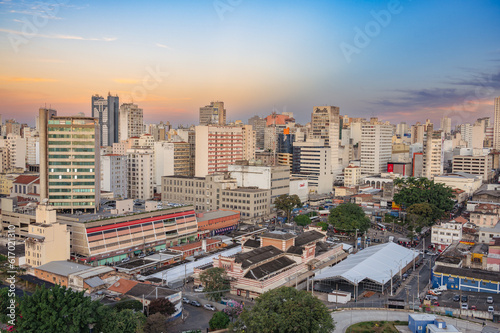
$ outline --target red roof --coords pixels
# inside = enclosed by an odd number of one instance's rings
[[[138,282],[122,278],[116,282],[111,286],[108,289],[108,290],[122,294],[124,294],[130,290],[136,285],[138,284]]]
[[[468,222],[466,219],[460,216],[454,219],[454,220],[459,223],[463,224]]]
[[[39,179],[39,176],[37,175],[21,175],[17,177],[13,183],[18,184],[23,184],[27,185]]]
[[[183,252],[185,252],[194,249],[203,247],[202,246],[202,241],[198,241],[190,244],[181,245],[179,246],[171,247],[170,250],[175,250]],[[219,240],[211,239],[207,239],[206,242],[207,242],[207,246],[211,245],[215,243],[221,243],[221,241]]]

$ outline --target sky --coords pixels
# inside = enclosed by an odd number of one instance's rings
[[[255,115],[266,116],[274,112],[293,112],[298,123],[308,123],[314,106],[339,105],[341,114],[353,117],[375,117],[395,123],[431,120],[439,126],[439,119],[448,115],[454,125],[493,115],[494,98],[500,96],[500,1],[447,0],[439,1],[295,1],[228,0],[180,1],[80,1],[72,0],[28,1],[0,0],[0,112],[4,121],[11,118],[33,125],[38,108],[46,106],[56,109],[59,115],[72,115],[81,112],[91,116],[91,96],[112,94],[120,96],[120,103],[133,102],[143,108],[146,123],[169,121],[175,125],[197,124],[199,108],[215,100],[225,101],[228,121],[246,120]]]

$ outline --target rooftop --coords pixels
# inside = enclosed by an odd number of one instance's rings
[[[247,268],[251,266],[280,255],[284,253],[284,252],[278,249],[271,245],[267,246],[261,247],[248,252],[236,254],[235,257],[235,262],[242,264],[242,268]]]
[[[245,247],[249,247],[256,248],[260,247],[260,241],[252,239],[247,239],[243,245]]]
[[[124,294],[135,286],[139,282],[122,278],[116,282],[107,289],[110,291],[112,291],[120,294]]]
[[[12,182],[14,183],[27,185],[39,179],[39,175],[20,175]]]
[[[477,279],[480,280],[488,280],[494,282],[500,282],[500,276],[497,272],[489,271],[474,269],[462,268],[445,266],[437,265],[434,271],[437,273],[441,273],[445,274]]]
[[[295,240],[295,246],[301,246],[306,245],[312,242],[316,242],[318,240],[322,239],[326,236],[325,235],[317,231],[313,230],[301,234],[296,237]]]
[[[267,238],[283,240],[287,240],[298,237],[290,233],[278,231],[273,231],[271,232],[266,232],[261,235],[262,238]]]
[[[136,298],[141,298],[143,297],[150,300],[152,299],[156,299],[156,295],[160,298],[165,298],[172,295],[179,293],[179,291],[173,290],[168,289],[150,284],[138,283],[125,293]]]
[[[93,268],[92,267],[71,262],[67,261],[53,261],[40,266],[34,268],[36,269],[55,274],[63,276],[68,276],[68,275],[86,270]]]
[[[202,247],[202,241],[198,241],[193,243],[176,246],[170,248],[171,251],[181,251],[183,252]],[[218,243],[222,243],[221,242],[220,240],[210,239],[206,239],[206,242],[207,246],[210,245]]]
[[[219,210],[210,212],[200,214],[200,217],[196,217],[198,222],[203,222],[209,220],[221,218],[231,216],[238,215],[241,213],[240,212],[228,210]]]
[[[437,178],[460,178],[473,179],[477,179],[481,177],[477,175],[474,175],[462,172],[455,172],[453,173],[444,174],[437,176],[434,177]]]
[[[258,280],[273,273],[275,273],[285,268],[295,265],[296,263],[295,261],[284,256],[250,269],[244,277],[246,278]]]

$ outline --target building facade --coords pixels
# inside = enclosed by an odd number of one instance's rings
[[[149,148],[132,148],[127,150],[127,170],[128,174],[127,181],[128,198],[146,200],[154,197],[155,179],[155,173],[156,169],[155,167],[154,150]]]
[[[423,176],[429,179],[433,179],[435,176],[443,174],[443,161],[444,159],[442,143],[443,145],[443,132],[433,130],[433,125],[429,124],[427,127],[426,136],[423,147]]]
[[[362,125],[361,144],[361,173],[365,175],[375,175],[385,171],[387,163],[391,160],[392,148],[392,126],[390,125],[375,123],[366,123]]]
[[[324,145],[323,139],[318,139],[314,140],[308,140],[305,142],[295,142],[294,145],[293,161],[292,172],[294,176],[304,176],[308,178],[308,185],[310,190],[319,193],[331,193],[333,186],[333,176],[331,172],[331,155],[330,157],[331,148]]]
[[[98,118],[100,126],[100,146],[112,146],[113,143],[119,142],[119,97],[108,94],[107,98],[97,95],[93,95],[91,99],[92,106],[92,110],[91,114],[93,118]]]
[[[438,249],[443,250],[454,242],[459,242],[462,238],[462,223],[451,220],[452,221],[442,222],[439,224],[432,226],[431,239],[431,243],[435,245]]]
[[[208,106],[200,107],[199,114],[199,125],[206,125],[210,124],[223,126],[226,125],[226,111],[224,108],[224,102],[220,101],[212,102]]]
[[[120,106],[119,113],[119,141],[123,141],[129,138],[134,137],[139,137],[143,134],[144,130],[143,117],[143,109],[138,107],[138,105],[131,103],[125,103]]]
[[[492,179],[494,175],[493,166],[493,155],[488,154],[476,155],[457,155],[453,157],[453,162],[452,169],[454,173],[461,172],[480,176],[483,181],[487,182]]]
[[[127,155],[111,154],[106,154],[101,157],[101,190],[111,192],[113,192],[115,198],[128,198],[128,179],[127,181],[128,174]]]
[[[339,151],[340,129],[340,122],[339,107],[333,106],[319,106],[313,108],[313,112],[311,118],[311,123],[310,138],[315,139],[320,139],[324,140],[324,145],[330,147],[330,163],[331,171],[335,176],[341,172],[341,166],[339,162]]]

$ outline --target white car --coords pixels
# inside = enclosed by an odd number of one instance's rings
[[[488,308],[488,312],[492,312],[490,313],[494,312],[494,307],[493,306],[489,306]]]
[[[204,305],[204,308],[211,311],[216,311],[216,308],[212,305],[207,303],[207,304]]]
[[[198,286],[200,287],[197,287],[193,290],[196,292],[203,292],[204,291],[204,287],[202,286]]]

